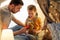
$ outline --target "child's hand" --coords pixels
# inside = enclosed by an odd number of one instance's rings
[[[33,30],[33,32],[37,34],[41,32],[43,30],[39,30],[37,31],[38,30]]]
[[[43,30],[39,30],[37,31],[35,32],[38,33],[39,33]]]
[[[19,30],[14,32],[14,35],[18,35],[24,33],[26,33],[26,28],[24,27]]]
[[[26,28],[24,27],[20,29],[19,32],[24,33],[26,32]]]

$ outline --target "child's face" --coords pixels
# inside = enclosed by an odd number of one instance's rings
[[[35,17],[36,13],[36,11],[32,10],[28,10],[28,16],[31,18]]]

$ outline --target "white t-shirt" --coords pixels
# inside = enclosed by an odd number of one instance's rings
[[[0,13],[1,17],[0,15],[1,19],[0,20],[1,20],[3,24],[4,22],[8,27],[9,25],[10,21],[11,23],[12,15],[7,6],[3,7],[0,9]]]

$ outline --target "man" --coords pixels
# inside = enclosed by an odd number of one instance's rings
[[[24,24],[23,24],[12,15],[16,13],[19,11],[20,11],[21,7],[22,9],[23,4],[22,0],[11,0],[11,1],[7,7],[6,6],[1,8],[0,9],[0,13],[1,17],[0,20],[2,23],[1,27],[2,25],[2,29],[7,29],[9,25],[9,24],[11,21],[12,20],[17,24],[21,26],[24,26]],[[21,34],[23,32],[25,32],[25,30],[21,30],[23,31],[18,33]],[[16,32],[18,31],[14,32],[14,35],[19,32]],[[13,14],[11,14],[12,11]],[[24,29],[24,28],[23,27],[23,29]]]
[[[9,7],[4,6],[6,7],[1,8],[1,12],[0,12],[2,19],[1,18],[3,27],[1,28],[5,29],[8,28],[9,24],[11,19],[16,23],[19,25],[25,26],[21,23],[21,22],[16,19],[15,18],[11,13],[12,12],[14,14],[18,12],[18,10],[19,12],[23,5],[23,2],[18,0],[16,1],[17,0],[12,0],[8,6]]]

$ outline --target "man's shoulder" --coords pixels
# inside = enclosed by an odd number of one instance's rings
[[[0,14],[4,17],[12,17],[12,15],[8,8],[5,6],[6,7],[1,7],[0,10]]]
[[[5,7],[0,7],[0,11],[3,12],[9,12],[8,7],[9,6],[3,6]]]

